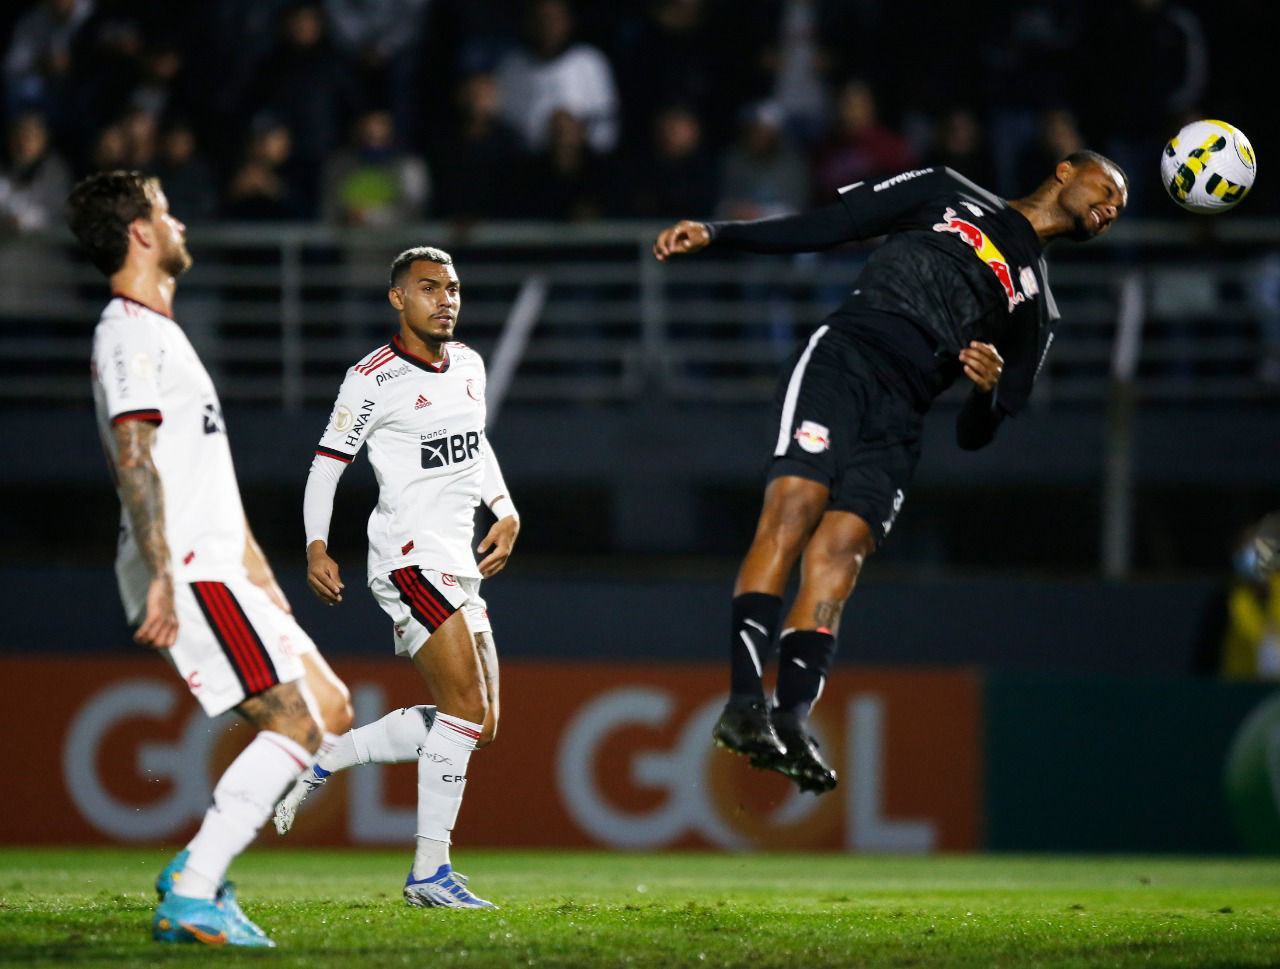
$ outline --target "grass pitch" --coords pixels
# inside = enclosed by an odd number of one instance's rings
[[[686,966],[813,967],[1228,967],[1280,965],[1280,860],[992,856],[911,859],[800,855],[659,855],[551,852],[458,852],[456,859],[478,892],[503,906],[496,913],[409,909],[399,898],[408,852],[251,851],[233,870],[245,909],[278,941],[278,950],[245,952],[151,943],[152,880],[169,856],[156,850],[64,850],[0,849],[0,965],[343,967],[680,967]]]

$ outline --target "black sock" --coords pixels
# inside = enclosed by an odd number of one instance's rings
[[[780,661],[775,703],[779,711],[789,716],[806,717],[815,701],[830,670],[836,649],[836,641],[832,634],[815,630],[794,630],[784,635],[780,642]]]
[[[781,610],[782,601],[780,597],[761,593],[745,593],[734,598],[732,604],[732,639],[730,649],[731,671],[731,692],[734,697],[764,698],[761,673],[771,654],[773,639]]]

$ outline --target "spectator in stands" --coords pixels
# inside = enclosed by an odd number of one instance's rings
[[[71,49],[76,34],[93,12],[94,0],[44,0],[16,21],[4,61],[4,87],[7,113],[11,115],[24,108],[38,107],[61,116],[71,111],[68,82],[72,66]]]
[[[973,111],[967,107],[957,106],[949,110],[938,125],[932,150],[927,160],[929,164],[949,167],[983,186],[992,185],[994,178],[994,169],[987,141],[979,121]],[[1053,169],[1053,162],[1037,170],[1040,174]],[[1034,179],[1023,184],[1035,184]],[[1066,155],[1060,155],[1055,158],[1059,160]]]
[[[156,171],[161,180],[172,211],[180,214],[185,223],[196,223],[209,220],[217,213],[219,202],[218,190],[211,168],[199,151],[194,130],[184,119],[173,119],[165,125],[160,138],[159,156]]]
[[[549,120],[550,138],[546,149],[526,164],[527,187],[521,194],[526,200],[525,215],[532,218],[570,221],[585,221],[601,217],[606,209],[609,186],[605,161],[591,150],[588,140],[588,125],[581,119],[565,109],[556,109]]]
[[[1233,577],[1224,595],[1215,601],[1198,645],[1197,662],[1198,672],[1216,673],[1230,679],[1280,680],[1280,512],[1273,512],[1252,525],[1241,535],[1234,552]]]
[[[71,119],[55,119],[55,137],[86,147],[86,136],[99,126],[121,118],[131,107],[130,99],[142,80],[146,44],[142,24],[135,4],[96,0],[94,12],[76,32],[72,45],[69,83],[74,101]]]
[[[623,180],[628,199],[625,214],[647,218],[671,218],[673,213],[695,213],[692,218],[709,218],[716,203],[716,173],[713,159],[703,143],[703,131],[698,116],[685,105],[672,105],[658,113],[651,125],[652,139],[646,151],[631,163],[629,173]]]
[[[1256,265],[1251,290],[1251,296],[1258,315],[1261,352],[1256,375],[1259,380],[1274,388],[1280,388],[1280,252],[1273,251],[1263,256]]]
[[[760,102],[746,108],[738,142],[725,155],[716,217],[731,220],[753,219],[796,212],[807,203],[809,195],[809,179],[804,159],[790,143],[784,131],[784,115],[780,108],[769,102]]]
[[[154,118],[160,118],[184,109],[188,106],[181,103],[180,82],[183,73],[184,61],[181,51],[174,43],[163,42],[145,51],[141,59],[142,72],[138,83],[129,97],[130,107],[146,112]]]
[[[395,129],[405,145],[404,135],[415,121],[417,93],[414,89],[415,69],[426,11],[432,0],[382,0],[372,3],[367,0],[324,0],[324,7],[335,45],[359,71],[363,89],[361,100],[366,103],[389,104]]]
[[[1037,184],[1044,169],[1040,169],[1031,183],[1019,181],[1018,162],[1036,135],[1042,114],[1072,96],[1081,73],[1102,73],[1101,59],[1083,35],[1088,16],[1080,0],[1023,0],[1008,7],[1007,15],[994,18],[980,53],[985,96],[991,107],[988,128],[997,177],[988,186],[1007,196],[1024,190],[1026,184]],[[1113,11],[1120,3],[1107,5],[1104,32],[1114,30]],[[1093,71],[1080,72],[1080,51],[1089,51]],[[1127,209],[1133,210],[1133,186]],[[1117,88],[1105,94],[1114,101]],[[1141,171],[1142,164],[1126,169]],[[1130,160],[1116,159],[1123,167]]]
[[[652,0],[635,23],[623,21],[615,58],[621,95],[622,133],[634,157],[646,151],[656,117],[670,105],[685,105],[698,119],[711,143],[727,142],[732,136],[733,120],[727,58],[729,51],[723,40],[720,24],[712,18],[711,0]]]
[[[721,179],[721,196],[717,206],[717,219],[749,220],[793,213],[807,205],[810,185],[806,160],[790,143],[784,127],[785,118],[781,109],[770,102],[761,102],[746,108],[740,141],[726,153]],[[760,283],[771,271],[768,256],[746,256],[742,262],[744,300],[763,308],[766,322],[763,327],[754,324],[746,327],[746,334],[764,336],[770,341],[772,353],[783,353],[793,340],[796,323],[795,308],[790,294],[779,287]]]
[[[104,127],[98,132],[90,153],[90,166],[92,170],[107,170],[124,168],[129,164],[130,152],[129,137],[122,122],[114,122]]]
[[[232,179],[228,189],[224,213],[228,219],[250,221],[293,220],[304,216],[307,211],[306,203],[299,200],[295,186],[297,182],[290,178],[293,150],[290,129],[282,122],[272,116],[264,114],[255,117],[251,127],[251,135],[244,159]]]
[[[355,121],[350,145],[330,158],[325,171],[321,213],[326,221],[349,225],[380,226],[412,223],[423,217],[431,186],[428,169],[422,158],[400,151],[397,146],[391,111],[379,109],[365,112]]]
[[[527,19],[527,46],[504,57],[497,71],[503,108],[508,122],[521,134],[527,148],[538,152],[555,136],[551,119],[557,110],[571,116],[584,126],[588,148],[600,155],[612,151],[618,139],[618,99],[611,65],[599,48],[573,40],[574,24],[572,11],[567,0],[534,0]]]
[[[60,222],[64,203],[71,184],[71,172],[66,163],[51,149],[48,129],[42,117],[35,113],[26,113],[17,117],[8,127],[6,165],[0,172],[0,234],[41,230]]]
[[[512,216],[516,171],[523,162],[519,135],[502,117],[500,88],[493,73],[480,72],[468,76],[460,86],[457,100],[458,116],[457,127],[441,144],[431,163],[437,186],[433,208],[437,215],[462,220],[507,218]]]
[[[786,115],[789,127],[804,143],[813,143],[825,126],[830,107],[827,77],[830,60],[824,48],[819,30],[820,2],[816,0],[783,0],[776,35],[778,44],[770,50],[775,77],[771,100],[779,105]]]
[[[917,160],[905,139],[879,121],[875,97],[868,83],[861,80],[852,80],[845,83],[838,93],[833,128],[818,151],[815,166],[816,197],[824,202],[829,201],[840,187],[855,182],[897,173],[916,166]]]
[[[277,45],[268,55],[245,100],[254,110],[266,112],[287,127],[291,146],[290,177],[296,181],[290,190],[299,213],[305,217],[315,214],[321,169],[329,152],[336,147],[355,105],[355,90],[346,61],[328,40],[324,13],[314,0],[305,0],[285,8],[280,24],[280,34]]]
[[[158,158],[159,127],[156,117],[146,110],[139,108],[133,108],[125,113],[119,122],[125,133],[128,153],[125,164],[128,169],[148,172],[154,171]]]
[[[1037,176],[1032,173],[1041,173],[1052,168],[1056,161],[1085,148],[1084,138],[1080,131],[1076,117],[1069,109],[1059,107],[1047,110],[1040,114],[1035,138],[1024,150],[1018,162],[1018,178],[1022,184],[1033,184]]]
[[[1106,151],[1116,162],[1132,171],[1148,167],[1151,145],[1161,145],[1182,123],[1202,116],[1200,107],[1209,79],[1209,46],[1199,17],[1188,7],[1165,0],[1129,0],[1108,11],[1105,25],[1093,21],[1096,37],[1085,37],[1098,68],[1087,74],[1096,87],[1092,98],[1098,114],[1089,113],[1090,123],[1103,123],[1112,136],[1106,143]],[[1134,179],[1128,209],[1145,215],[1153,179]]]

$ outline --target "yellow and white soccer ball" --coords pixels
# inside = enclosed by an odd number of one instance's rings
[[[1256,158],[1247,136],[1231,124],[1217,120],[1199,120],[1186,125],[1166,144],[1161,160],[1162,181],[1170,197],[1185,209],[1200,214],[1217,214],[1234,207],[1249,191],[1256,176]]]

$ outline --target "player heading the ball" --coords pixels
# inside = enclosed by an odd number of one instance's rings
[[[961,448],[978,449],[992,440],[1002,420],[1023,410],[1053,338],[1058,312],[1049,288],[1043,246],[1052,239],[1090,240],[1106,232],[1127,202],[1128,179],[1113,161],[1086,150],[1064,158],[1029,196],[1008,202],[946,168],[922,168],[871,183],[848,184],[830,205],[805,214],[750,222],[680,222],[660,232],[652,251],[660,262],[710,248],[768,253],[817,252],[854,240],[888,237],[867,261],[846,301],[793,354],[776,386],[777,431],[756,535],[736,577],[730,635],[731,697],[713,732],[715,742],[749,758],[753,766],[780,771],[805,791],[824,792],[836,786],[836,774],[821,757],[807,722],[833,661],[841,613],[867,558],[886,540],[903,505],[920,454],[923,420],[934,399],[963,375],[973,386],[955,427]],[[797,559],[801,561],[799,590],[782,625],[778,679],[772,705],[765,702],[761,678],[782,616],[782,594]]]

